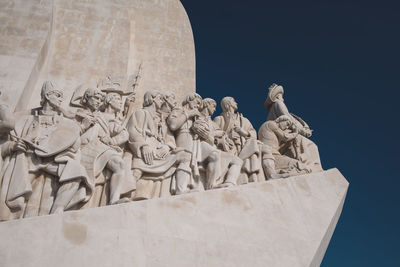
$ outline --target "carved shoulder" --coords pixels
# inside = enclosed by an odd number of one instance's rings
[[[214,121],[214,122],[218,127],[219,129],[223,129],[224,125],[224,120],[223,116],[218,116],[216,117],[215,117],[213,121]]]

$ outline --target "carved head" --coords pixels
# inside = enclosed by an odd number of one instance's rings
[[[174,93],[170,92],[166,91],[163,96],[164,102],[164,106],[166,110],[171,111],[177,104],[176,98]]]
[[[221,101],[221,107],[223,112],[235,111],[239,108],[238,107],[237,103],[233,97],[226,96],[228,97],[224,97]]]
[[[85,91],[83,96],[81,100],[81,104],[87,107],[93,111],[98,111],[103,103],[105,96],[105,94],[98,89],[96,88],[87,88]]]
[[[293,124],[290,118],[286,115],[282,115],[276,119],[275,122],[279,124],[280,129],[285,130],[291,128]]]
[[[182,103],[183,106],[186,106],[190,108],[191,109],[200,109],[202,104],[202,98],[199,94],[195,93],[189,93],[186,97],[184,101]]]
[[[279,100],[282,101],[284,101],[283,97],[284,91],[283,87],[274,83],[269,87],[268,91],[268,95],[266,101],[265,99],[264,107],[269,111],[270,108],[273,103]]]
[[[110,107],[114,110],[117,111],[121,111],[123,106],[122,100],[122,96],[120,94],[113,92],[107,94],[104,101],[106,107]]]
[[[147,91],[144,95],[144,99],[143,106],[144,107],[150,106],[154,104],[157,110],[161,109],[162,106],[164,101],[163,98],[163,94],[162,96],[161,92],[154,90],[149,90],[151,91]]]
[[[208,98],[204,98],[202,104],[202,112],[207,112],[210,117],[215,111],[216,109],[216,101],[214,99]]]
[[[59,107],[61,104],[63,100],[63,93],[56,85],[56,84],[50,81],[46,81],[43,85],[41,91],[41,101],[40,103],[42,107],[46,102],[50,104],[50,106],[55,107]]]

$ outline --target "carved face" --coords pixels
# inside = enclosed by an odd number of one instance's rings
[[[209,104],[207,104],[205,108],[207,109],[208,113],[210,116],[214,113],[216,109],[216,105],[211,103]]]
[[[174,94],[170,93],[172,94],[168,94],[164,96],[165,101],[166,101],[168,106],[171,108],[176,106],[177,102]]]
[[[50,104],[51,106],[55,107],[59,107],[61,104],[63,100],[63,94],[62,92],[57,90],[53,90],[46,93],[46,99]]]
[[[188,105],[190,109],[196,109],[200,108],[202,100],[197,97],[196,97],[192,100],[188,101]]]
[[[284,130],[288,129],[291,125],[290,121],[286,120],[285,121],[279,122],[279,127],[283,130]]]
[[[108,103],[110,105],[113,110],[117,111],[121,111],[122,109],[122,98],[119,94],[115,93],[110,93],[110,99]]]
[[[164,101],[163,98],[164,97],[160,94],[158,94],[154,97],[153,102],[154,103],[157,110],[161,109],[162,106]]]
[[[230,104],[234,111],[235,110],[236,111],[238,109],[238,105],[236,101],[232,98]]]
[[[96,94],[92,96],[89,96],[87,99],[87,104],[91,109],[95,111],[99,110],[99,109],[102,104],[103,100],[103,96],[100,94]]]

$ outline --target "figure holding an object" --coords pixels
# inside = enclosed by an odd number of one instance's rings
[[[2,195],[6,192],[6,203],[9,208],[8,219],[34,216],[52,213],[59,213],[75,207],[79,204],[88,201],[91,196],[94,184],[88,178],[87,174],[79,159],[80,138],[79,134],[80,130],[79,126],[73,121],[64,117],[60,108],[63,96],[62,92],[53,82],[44,82],[41,92],[41,107],[33,111],[33,115],[23,116],[16,121],[14,130],[10,133],[11,139],[2,146],[2,157],[9,157],[9,161],[3,173],[3,184],[9,184],[8,188],[2,187]],[[2,210],[2,217],[8,213]]]
[[[318,148],[309,138],[312,134],[312,131],[307,124],[299,117],[289,112],[284,102],[283,96],[284,92],[284,87],[274,84],[269,87],[268,96],[264,105],[268,112],[267,122],[262,125],[258,133],[260,141],[268,143],[271,142],[273,143],[279,142],[279,154],[292,159],[296,161],[297,168],[293,169],[292,164],[287,165],[288,161],[283,161],[276,159],[275,163],[278,169],[292,173],[296,169],[295,173],[312,172],[317,172],[322,171]],[[272,137],[276,134],[276,138]],[[276,140],[277,137],[279,141]]]

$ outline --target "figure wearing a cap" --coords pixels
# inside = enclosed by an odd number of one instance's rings
[[[162,115],[168,110],[162,108],[165,107],[165,96],[160,92],[152,89],[144,94],[143,108],[135,111],[129,119],[127,126],[129,134],[129,147],[133,154],[132,169],[134,177],[136,178],[137,184],[134,200],[139,200],[163,197],[171,195],[171,186],[172,178],[176,170],[182,168],[182,166],[188,165],[190,160],[190,154],[182,149],[177,149],[173,135],[166,126],[165,120]]]
[[[41,92],[41,107],[35,110],[33,115],[23,116],[15,122],[15,129],[10,133],[11,139],[1,147],[3,156],[9,155],[9,162],[3,175],[3,184],[9,182],[6,202],[10,210],[7,219],[27,217],[52,213],[59,213],[75,207],[80,203],[88,201],[93,190],[93,186],[88,179],[86,171],[79,161],[79,149],[80,145],[79,126],[73,121],[64,117],[59,108],[62,102],[63,94],[52,82],[44,82]],[[3,210],[2,217],[6,214]]]
[[[96,185],[96,191],[91,201],[89,206],[96,206],[110,204],[115,204],[129,201],[128,197],[122,197],[122,195],[130,193],[134,188],[127,188],[125,181],[125,163],[122,157],[123,152],[122,148],[128,139],[128,132],[122,125],[120,114],[123,108],[122,97],[123,93],[119,85],[107,83],[99,85],[100,88],[89,88],[85,90],[81,100],[81,105],[86,108],[78,110],[77,115],[77,119],[81,122],[82,156],[82,161],[90,177]],[[110,193],[107,201],[107,194],[104,186],[108,181],[110,184]],[[108,180],[104,170],[111,171],[111,176]]]
[[[279,117],[283,115],[287,116],[297,127],[299,129],[299,133],[307,138],[311,136],[312,132],[308,125],[299,117],[289,112],[288,108],[284,102],[283,93],[284,95],[284,89],[281,85],[273,84],[269,88],[268,95],[264,105],[268,112],[267,121],[271,120],[275,120]]]
[[[291,146],[298,136],[299,135],[297,126],[295,127],[291,119],[287,115],[282,115],[275,120],[271,120],[267,121],[260,127],[258,135],[259,140],[270,148],[272,152],[273,157],[272,161],[268,162],[263,162],[263,164],[270,164],[276,172],[284,172],[290,175],[295,175],[308,173],[312,172],[310,168],[299,160],[281,153],[282,148],[286,146],[286,147]]]
[[[315,172],[322,171],[322,168],[319,155],[318,148],[309,138],[312,134],[312,131],[305,121],[296,115],[289,112],[284,102],[283,96],[284,90],[282,86],[273,83],[269,88],[268,95],[264,105],[268,112],[267,122],[270,121],[275,121],[282,116],[284,116],[285,120],[289,120],[291,124],[290,128],[294,129],[298,132],[298,136],[291,142],[280,148],[280,152],[282,155],[286,155],[292,158],[300,161],[302,165],[307,166],[305,168]],[[259,134],[262,133],[263,125],[260,129]]]
[[[211,180],[206,180],[205,187],[206,190],[215,188],[219,188],[232,186],[237,184],[237,181],[239,177],[243,162],[239,157],[230,153],[224,151],[220,151],[220,165],[219,169],[220,173],[215,181]],[[208,143],[213,146],[217,141],[220,138],[224,135],[224,131],[220,130],[211,117],[216,109],[216,101],[210,98],[204,98],[202,104],[200,111],[203,116],[199,119],[196,120],[193,126],[193,131],[198,134],[201,140]]]
[[[206,189],[212,189],[207,187],[207,184],[212,185],[221,175],[220,165],[221,159],[220,151],[215,147],[209,143],[198,138],[198,136],[194,131],[193,124],[194,126],[196,120],[202,117],[202,115],[199,110],[202,104],[202,97],[195,93],[189,93],[182,103],[182,107],[176,107],[171,113],[167,119],[168,126],[175,134],[177,146],[191,153],[191,161],[179,166],[176,172],[176,194],[181,194],[188,193],[194,190],[197,191],[201,188],[200,170],[205,170]]]

